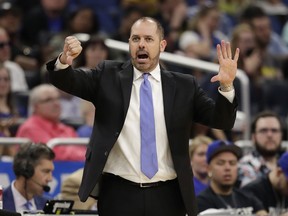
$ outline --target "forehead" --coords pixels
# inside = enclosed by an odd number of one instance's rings
[[[35,168],[44,169],[52,169],[50,170],[54,169],[54,166],[53,161],[46,158],[40,158],[37,162],[36,166],[35,167]]]
[[[58,96],[59,94],[58,90],[53,88],[44,88],[38,91],[38,97],[41,98],[46,98],[52,95],[52,96],[56,96],[54,95]]]
[[[135,22],[131,29],[131,36],[135,35],[146,36],[154,36],[158,34],[157,30],[157,26],[155,22],[151,20],[147,20],[143,21],[142,20]]]
[[[238,160],[235,154],[231,152],[227,151],[225,152],[218,153],[215,157],[214,155],[214,157],[211,161],[211,165],[214,162],[221,160],[222,161],[235,161],[235,160],[237,161]]]
[[[261,118],[257,121],[256,128],[271,127],[275,127],[280,128],[280,124],[277,118],[273,117],[265,117]]]

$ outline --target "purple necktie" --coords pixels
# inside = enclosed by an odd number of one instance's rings
[[[141,141],[141,171],[150,179],[157,173],[158,169],[157,153],[156,149],[155,126],[154,115],[152,95],[152,91],[150,83],[148,79],[149,74],[144,72],[143,77],[144,79],[141,85],[140,90],[140,119]]]
[[[27,210],[32,210],[33,208],[33,206],[31,202],[29,201],[27,201],[24,205]]]

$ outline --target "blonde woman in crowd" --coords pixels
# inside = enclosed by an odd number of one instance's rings
[[[208,187],[209,179],[209,177],[207,173],[207,169],[206,152],[209,144],[213,141],[210,137],[204,135],[200,135],[193,138],[195,139],[190,140],[189,151],[190,158],[194,176],[193,178],[195,190],[195,195],[197,195],[203,190]]]

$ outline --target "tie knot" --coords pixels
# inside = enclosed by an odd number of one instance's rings
[[[144,73],[143,76],[144,79],[147,80],[149,75],[151,74],[148,73]]]
[[[25,206],[27,210],[32,210],[33,206],[31,202],[29,201],[28,201],[23,205]]]

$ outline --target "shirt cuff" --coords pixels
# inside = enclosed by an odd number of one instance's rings
[[[63,53],[64,52],[60,53],[55,63],[55,69],[56,71],[59,70],[65,69],[70,66],[67,64],[62,64],[60,61],[60,57]]]
[[[232,90],[228,92],[224,92],[219,89],[221,88],[218,88],[219,93],[221,94],[226,98],[227,98],[230,103],[232,103],[235,97],[235,89]]]

